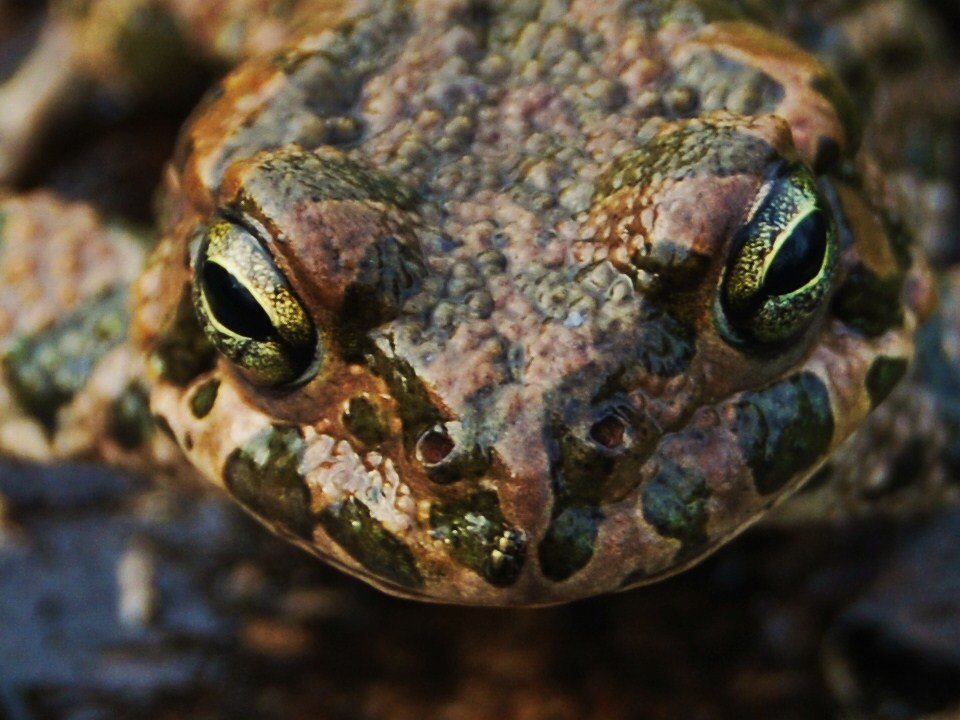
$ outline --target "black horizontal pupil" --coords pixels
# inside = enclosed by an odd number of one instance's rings
[[[265,341],[275,338],[276,334],[268,315],[251,294],[236,278],[220,265],[208,262],[204,264],[201,274],[201,280],[205,296],[212,312],[218,322],[226,328],[240,336],[257,341]]]
[[[768,296],[786,295],[803,287],[816,277],[822,267],[827,244],[827,226],[823,211],[815,210],[809,214],[797,225],[783,244],[769,267],[764,280],[763,291]]]

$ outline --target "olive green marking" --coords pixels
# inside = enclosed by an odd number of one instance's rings
[[[833,312],[844,323],[868,337],[877,337],[892,329],[902,327],[904,320],[904,312],[901,301],[905,279],[905,275],[897,274],[882,278],[859,263],[852,270],[838,291],[833,303]]]
[[[539,563],[544,576],[555,582],[561,582],[568,579],[588,564],[593,557],[600,524],[605,518],[596,506],[571,506],[563,509],[553,519],[544,538],[538,548]]]
[[[804,372],[758,391],[744,393],[735,405],[736,415],[734,428],[747,464],[752,471],[755,485],[759,493],[766,495],[778,492],[792,479],[817,463],[829,449],[834,434],[834,421],[829,393],[824,383],[815,374]]]
[[[558,456],[553,465],[553,482],[555,498],[551,522],[546,534],[539,547],[540,564],[545,576],[556,582],[565,580],[584,567],[592,558],[599,525],[604,516],[599,508],[602,498],[604,485],[614,470],[617,458],[600,452],[561,428],[557,444]]]
[[[425,465],[425,470],[431,481],[440,484],[450,484],[466,480],[481,478],[487,473],[493,462],[493,454],[488,446],[484,444],[477,428],[462,424],[462,431],[450,438],[454,444],[452,451],[439,463],[432,465]],[[419,441],[415,447],[415,452],[419,453]],[[451,423],[446,423],[444,429],[450,428]]]
[[[327,508],[319,514],[318,520],[330,537],[365,568],[375,575],[407,588],[422,587],[424,581],[409,547],[383,527],[381,523],[372,518],[366,505],[354,498]]]
[[[132,451],[142,446],[149,438],[155,427],[154,421],[150,412],[148,392],[144,386],[138,382],[132,382],[126,389],[112,404],[108,413],[107,432],[125,450]]]
[[[431,535],[444,542],[451,556],[458,562],[474,571],[491,584],[498,587],[506,587],[515,583],[522,570],[526,554],[526,540],[522,531],[508,525],[501,511],[497,494],[491,491],[483,491],[475,494],[460,502],[449,504],[435,504],[431,507],[430,516]]]
[[[588,368],[586,372],[572,375],[549,400],[547,404],[561,403],[552,423],[551,433],[554,440],[551,462],[554,503],[550,525],[538,549],[541,567],[546,577],[557,582],[564,581],[587,565],[592,558],[599,527],[604,517],[601,507],[604,502],[628,493],[640,482],[640,469],[653,451],[661,434],[649,419],[633,411],[624,393],[628,379],[622,371],[604,379],[596,369]],[[589,435],[595,422],[612,416],[622,422],[629,444],[617,449],[601,447]]]
[[[190,400],[191,413],[198,419],[204,418],[210,414],[216,402],[218,395],[221,383],[219,379],[211,379],[196,389]]]
[[[620,156],[597,181],[596,203],[624,188],[648,186],[655,181],[680,180],[697,177],[721,178],[737,175],[762,174],[779,156],[770,144],[737,128],[720,126],[701,120],[691,120],[679,124],[673,129],[656,136],[643,146]]]
[[[703,472],[698,468],[689,464],[685,466],[672,460],[663,460],[659,464],[655,475],[643,485],[641,494],[643,517],[662,535],[682,541],[686,548],[703,545],[707,541],[706,526],[708,518],[707,505],[710,495]]]
[[[358,265],[356,277],[345,290],[342,305],[336,320],[337,331],[335,337],[346,360],[352,362],[362,361],[363,354],[368,350],[369,342],[368,331],[396,318],[405,300],[415,294],[426,274],[424,262],[418,252],[393,237],[386,237],[371,245]]]
[[[215,347],[208,339],[197,318],[191,293],[187,288],[183,293],[172,322],[159,339],[153,352],[153,357],[158,364],[160,373],[163,378],[181,387],[188,385],[200,375],[214,368],[217,355]]]
[[[359,163],[342,154],[334,152],[316,153],[298,149],[294,150],[281,150],[266,157],[247,180],[244,191],[237,200],[238,209],[260,219],[274,208],[288,206],[292,203],[308,201],[370,201],[384,203],[403,210],[415,210],[420,201],[416,193],[391,177]]]
[[[351,434],[365,445],[370,446],[376,446],[386,441],[390,436],[390,431],[388,419],[373,402],[366,397],[361,396],[350,399],[347,409],[344,413],[342,419],[344,425]]]
[[[885,400],[906,374],[908,367],[907,359],[881,356],[874,361],[868,372],[866,383],[871,402],[871,408],[875,408]]]
[[[402,424],[404,444],[407,451],[412,451],[421,432],[442,422],[444,418],[432,401],[423,384],[410,364],[396,356],[389,357],[377,349],[372,349],[367,356],[367,363],[373,372],[386,382],[395,401]]]
[[[114,288],[88,300],[43,331],[17,340],[3,360],[4,375],[14,397],[22,409],[40,422],[52,433],[55,429],[57,412],[65,405],[85,386],[98,362],[110,351],[126,340],[129,319],[126,288]]]
[[[275,425],[257,435],[231,454],[225,463],[224,480],[227,488],[242,505],[269,523],[278,526],[300,537],[308,539],[312,537],[313,523],[311,519],[309,493],[299,467],[306,446],[297,427],[286,425]]]
[[[687,371],[696,353],[696,334],[692,324],[686,324],[667,312],[662,312],[651,307],[645,307],[632,354],[638,364],[647,372],[664,378],[675,377]]]

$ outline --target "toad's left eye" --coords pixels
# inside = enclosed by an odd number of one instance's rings
[[[718,310],[718,324],[729,340],[767,346],[785,342],[800,334],[823,307],[834,283],[838,253],[836,232],[832,219],[821,198],[814,180],[804,166],[785,166],[765,187],[765,193],[748,221],[737,234],[722,282]]]
[[[320,357],[319,339],[313,322],[261,243],[248,231],[238,224],[223,219],[214,223],[204,234],[194,270],[194,304],[207,336],[221,352],[258,385],[283,386],[306,379]]]

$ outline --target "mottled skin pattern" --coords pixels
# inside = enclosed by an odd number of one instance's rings
[[[760,518],[812,475],[902,380],[913,356],[913,332],[934,306],[932,284],[894,208],[897,200],[861,143],[854,105],[825,66],[765,26],[763,17],[720,2],[498,2],[317,2],[307,29],[274,52],[243,63],[211,92],[183,131],[162,202],[162,238],[132,290],[134,346],[144,354],[130,377],[146,384],[151,412],[195,468],[280,535],[388,592],[424,600],[491,605],[545,605],[657,581],[693,564]],[[20,393],[18,419],[43,395]],[[15,355],[6,355],[7,383],[16,378]],[[39,426],[59,423],[34,411]]]

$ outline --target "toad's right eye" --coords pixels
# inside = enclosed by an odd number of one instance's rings
[[[215,222],[204,235],[194,268],[193,298],[197,314],[210,341],[253,382],[259,385],[278,387],[307,380],[316,370],[322,357],[322,350],[315,325],[260,241],[241,226],[224,218]]]
[[[733,251],[723,279],[720,296],[720,312],[721,328],[729,339],[755,347],[774,346],[788,341],[800,334],[825,305],[834,288],[839,250],[836,229],[817,188],[815,180],[802,165],[784,168],[769,184],[766,195],[734,242]]]

